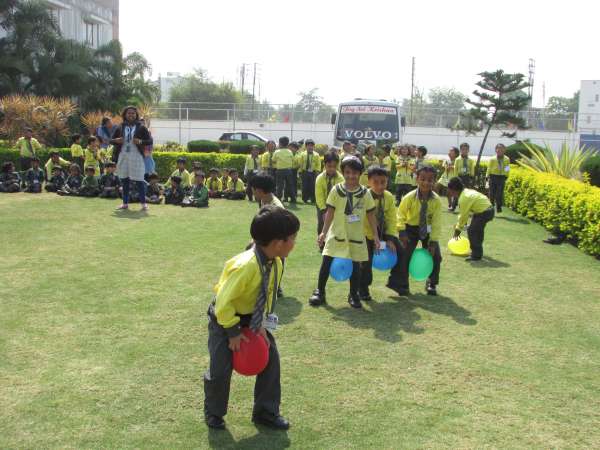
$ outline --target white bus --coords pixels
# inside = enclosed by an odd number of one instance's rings
[[[335,126],[333,142],[333,146],[341,146],[345,140],[355,143],[375,143],[380,144],[401,142],[402,118],[397,104],[383,100],[374,100],[356,99],[353,101],[340,103],[337,114],[332,114],[332,122]]]

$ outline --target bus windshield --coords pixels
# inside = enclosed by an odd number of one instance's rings
[[[360,140],[364,139],[397,141],[399,138],[399,121],[397,108],[384,106],[364,106],[341,106],[336,134],[337,140]]]

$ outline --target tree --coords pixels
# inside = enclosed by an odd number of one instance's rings
[[[561,115],[578,112],[580,91],[576,91],[571,98],[566,97],[554,96],[550,97],[546,106],[546,113],[550,115]]]
[[[516,131],[506,131],[510,129],[527,129],[525,120],[516,114],[528,106],[530,97],[522,91],[530,85],[525,80],[525,76],[519,73],[513,74],[505,73],[502,69],[494,72],[483,72],[478,75],[482,78],[475,84],[482,90],[474,90],[473,95],[478,98],[474,100],[467,99],[466,102],[473,107],[467,112],[460,115],[466,119],[466,125],[459,125],[456,129],[463,129],[469,134],[475,134],[485,129],[484,137],[479,151],[475,168],[476,178],[480,185],[481,178],[479,169],[481,158],[487,139],[492,128],[502,129],[502,136],[511,137],[516,136]]]
[[[318,88],[313,88],[307,91],[298,93],[300,99],[294,107],[295,113],[300,113],[301,115],[300,120],[304,120],[308,119],[310,122],[322,120],[329,121],[331,114],[336,111],[332,106],[328,105],[323,101],[323,97],[318,94]]]
[[[160,95],[160,88],[149,80],[152,73],[152,67],[144,56],[141,53],[135,52],[125,56],[124,63],[125,67],[124,78],[125,83],[130,96],[127,103],[136,105],[149,104],[153,104],[157,102]]]

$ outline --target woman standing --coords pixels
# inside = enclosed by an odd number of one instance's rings
[[[115,131],[113,137],[110,142],[114,146],[113,159],[117,164],[117,174],[121,180],[123,188],[123,204],[117,209],[122,210],[128,209],[131,180],[136,183],[140,200],[142,204],[142,211],[147,211],[149,206],[145,203],[146,193],[146,185],[144,181],[145,164],[144,163],[144,150],[146,146],[151,144],[151,139],[147,128],[140,123],[138,109],[133,106],[128,106],[123,111],[122,115],[123,123]]]

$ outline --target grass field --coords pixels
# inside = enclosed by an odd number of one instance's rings
[[[287,434],[258,429],[250,422],[253,380],[234,375],[226,432],[209,433],[202,422],[202,375],[208,363],[205,313],[224,261],[244,248],[249,239],[248,226],[256,207],[246,202],[213,201],[208,211],[155,205],[147,216],[135,211],[115,214],[113,201],[13,194],[0,196],[0,448],[169,448],[315,449],[480,448],[600,448],[600,263],[569,245],[554,247],[540,243],[547,233],[539,226],[509,212],[488,225],[485,247],[488,259],[475,266],[449,254],[442,243],[444,259],[438,298],[424,296],[422,283],[413,284],[411,298],[395,298],[384,286],[384,273],[376,273],[373,291],[376,302],[357,312],[346,303],[347,283],[328,283],[328,308],[312,309],[306,301],[315,285],[320,259],[315,243],[315,208],[301,205],[295,211],[303,222],[296,249],[287,262],[284,284],[286,296],[277,307],[283,326],[276,334],[282,362],[283,412],[293,425]],[[449,238],[456,216],[444,212],[444,231]]]

